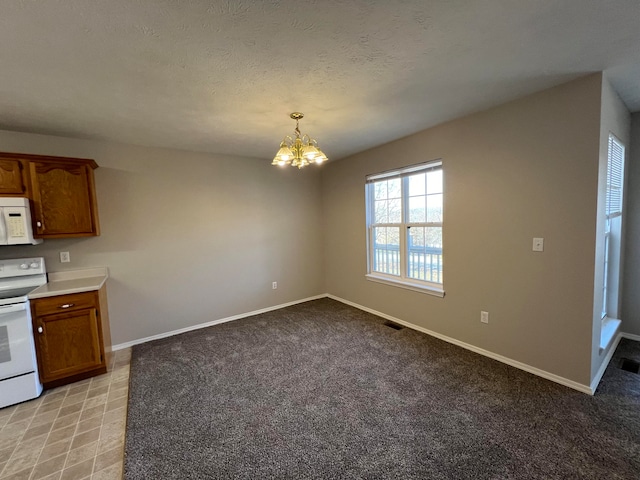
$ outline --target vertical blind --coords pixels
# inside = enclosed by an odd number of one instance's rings
[[[624,145],[612,134],[609,135],[608,150],[607,177],[606,206],[606,212],[607,218],[613,218],[622,214],[623,188],[623,177],[625,149]]]

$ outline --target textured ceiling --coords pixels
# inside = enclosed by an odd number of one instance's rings
[[[172,0],[0,0],[0,128],[5,129],[272,159],[283,135],[291,133],[295,123],[287,117],[292,110],[306,113],[300,129],[313,135],[330,158],[337,159],[475,111],[594,72],[605,70],[631,111],[640,111],[640,3],[636,0],[478,0],[270,0],[182,1]]]

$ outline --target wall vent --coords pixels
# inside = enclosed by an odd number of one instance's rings
[[[383,324],[386,326],[396,330],[400,330],[404,328],[403,326],[391,321],[387,321]]]

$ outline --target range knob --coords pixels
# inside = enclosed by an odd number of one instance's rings
[[[23,270],[25,270],[29,269],[29,264],[25,263],[21,263],[23,264],[20,264],[19,268]]]
[[[39,267],[39,263],[35,262],[31,262],[29,266],[31,267],[29,268],[37,268]]]

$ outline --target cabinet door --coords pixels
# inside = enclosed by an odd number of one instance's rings
[[[23,179],[22,170],[22,164],[20,160],[12,159],[6,159],[0,158],[0,194],[16,194],[23,195],[26,190]]]
[[[36,330],[35,334],[41,379],[44,383],[95,369],[102,365],[102,352],[96,308],[89,309],[40,317],[36,319]]]
[[[31,161],[29,165],[35,210],[36,237],[49,238],[76,236],[98,235],[97,214],[95,204],[95,193],[93,181],[93,173],[89,165]]]

